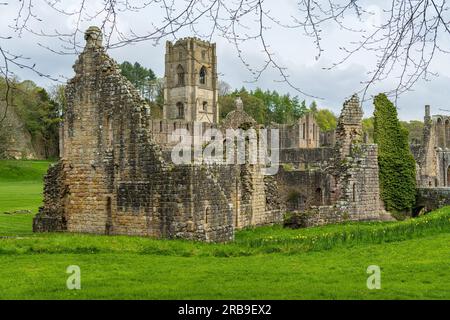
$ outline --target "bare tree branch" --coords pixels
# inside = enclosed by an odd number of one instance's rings
[[[104,33],[107,50],[142,42],[150,42],[156,45],[165,39],[177,39],[179,35],[188,33],[211,42],[220,36],[233,45],[239,59],[252,76],[251,82],[258,81],[268,69],[276,69],[280,78],[273,80],[284,82],[302,95],[319,98],[292,82],[288,70],[269,42],[267,34],[272,30],[298,30],[299,37],[309,37],[316,48],[315,58],[320,59],[324,50],[322,35],[327,28],[346,31],[359,36],[359,40],[340,47],[344,56],[325,69],[331,70],[350,61],[356,54],[361,52],[373,55],[376,59],[376,65],[362,81],[361,92],[366,96],[369,88],[389,77],[396,78],[396,87],[387,93],[397,98],[401,94],[411,90],[417,81],[436,75],[429,68],[437,52],[446,54],[450,51],[444,36],[450,35],[450,7],[446,0],[389,0],[389,7],[383,11],[384,20],[378,25],[367,27],[354,27],[354,17],[361,21],[373,15],[360,0],[299,0],[294,6],[296,10],[278,15],[269,10],[268,0],[114,0],[100,0],[94,1],[74,0],[69,7],[66,0],[23,0],[17,3],[0,2],[2,6],[13,8],[18,12],[10,27],[11,34],[0,33],[0,74],[5,78],[8,89],[11,84],[10,79],[21,69],[27,69],[43,77],[56,78],[38,70],[32,62],[21,54],[15,54],[7,50],[8,40],[22,37],[25,33],[40,38],[53,38],[59,41],[60,48],[51,47],[38,41],[39,46],[58,54],[78,54],[82,49],[83,28],[90,24],[98,24]],[[44,9],[73,22],[72,30],[62,31],[41,16]],[[133,15],[147,18],[148,24],[143,32],[130,28],[124,30],[121,24]],[[244,47],[249,44],[259,47],[264,57],[263,65],[257,66],[247,58]],[[11,90],[7,89],[4,99],[9,104]],[[160,18],[155,19],[154,12],[160,12]]]

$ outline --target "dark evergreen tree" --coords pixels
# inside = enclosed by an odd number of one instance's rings
[[[156,76],[152,69],[148,69],[142,66],[137,62],[133,64],[125,60],[120,66],[122,75],[126,77],[141,93],[141,95],[147,98],[150,93],[152,84],[156,80]]]

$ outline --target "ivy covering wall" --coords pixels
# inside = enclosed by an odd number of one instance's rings
[[[378,156],[380,180],[381,196],[388,211],[396,211],[403,212],[411,210],[415,202],[416,187],[415,170],[415,161],[409,147],[408,140],[408,132],[400,123],[398,118],[397,109],[385,94],[379,94],[374,99],[374,140],[379,146]]]

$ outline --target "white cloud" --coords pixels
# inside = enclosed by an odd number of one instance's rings
[[[266,39],[280,64],[286,68],[292,83],[305,91],[323,99],[318,101],[319,106],[330,108],[336,113],[340,111],[344,99],[362,88],[361,81],[366,80],[367,72],[373,68],[376,61],[374,57],[364,53],[357,54],[353,60],[331,71],[323,70],[323,66],[329,66],[344,55],[338,48],[356,39],[358,34],[342,30],[331,24],[323,28],[322,43],[324,51],[319,60],[314,59],[317,49],[310,38],[304,35],[304,31],[297,29],[286,30],[274,27],[266,31]],[[398,102],[400,117],[404,119],[421,119],[423,115],[423,104],[431,104],[433,112],[438,113],[438,107],[444,107],[449,98],[447,87],[450,82],[450,65],[446,55],[437,55],[431,68],[440,72],[440,76],[430,82],[421,81],[416,84],[414,91],[403,94]],[[69,77],[73,75],[72,66],[77,56],[53,54],[37,44],[49,46],[56,50],[61,49],[61,42],[56,38],[38,37],[25,33],[22,39],[1,40],[0,44],[13,52],[19,52],[33,61],[39,69],[54,76],[62,75]],[[276,69],[269,68],[257,83],[247,83],[253,78],[240,61],[232,44],[221,38],[216,38],[220,77],[236,88],[243,86],[251,88],[260,87],[264,89],[277,90],[295,95],[299,93],[286,84],[278,82],[280,78]],[[164,60],[165,40],[155,45],[150,42],[143,42],[113,50],[109,53],[120,62],[124,60],[135,61],[153,69],[161,77],[164,72]],[[36,9],[43,18],[42,22],[33,23],[33,29],[52,32],[56,29],[65,33],[75,24],[74,20],[42,6]],[[118,21],[122,31],[127,31],[131,28],[139,33],[151,29],[152,23],[160,23],[163,18],[161,12],[152,11],[140,14],[127,14]],[[362,22],[352,17],[348,22],[356,27],[361,26],[370,29],[373,24],[378,25],[383,14],[381,5],[388,2],[367,1],[367,10],[376,13]],[[246,59],[252,66],[261,66],[266,59],[258,42],[253,42],[243,46]],[[12,5],[2,9],[0,16],[0,35],[13,35],[9,27],[16,16],[16,9]],[[284,13],[286,22],[296,9],[295,1],[285,2],[270,2],[272,12],[280,16]],[[43,86],[52,85],[51,81],[24,70],[16,70],[22,79],[31,79]],[[377,93],[377,90],[386,90],[394,86],[394,79],[389,79],[370,90],[369,94]],[[74,9],[79,0],[64,1],[67,10]],[[370,102],[363,105],[367,116],[373,111]],[[99,8],[101,1],[88,1],[91,7]],[[179,37],[189,35],[189,30],[181,30]],[[82,22],[82,28],[86,28],[95,22]],[[82,41],[81,33],[77,41]],[[306,97],[307,102],[312,100]]]

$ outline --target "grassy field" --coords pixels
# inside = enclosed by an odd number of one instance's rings
[[[48,161],[22,161],[0,160],[0,214],[6,211],[29,210],[36,212],[42,201],[42,182],[43,176],[50,164]]]
[[[0,214],[0,299],[147,299],[401,299],[450,299],[450,206],[422,217],[402,222],[352,223],[297,230],[290,230],[275,226],[244,230],[237,233],[235,242],[226,244],[211,244],[177,240],[159,240],[137,237],[70,234],[32,234],[31,229],[31,215]],[[21,169],[3,170],[6,165],[0,161],[0,186],[6,190],[18,188],[17,199],[26,198],[34,201],[27,202],[28,209],[36,211],[39,204],[42,185],[39,180],[49,163],[24,162],[17,165],[30,168],[33,174],[21,175]],[[82,290],[68,290],[66,268],[70,265],[78,265],[81,269]],[[380,290],[369,290],[366,286],[368,265],[378,265],[382,269]],[[11,195],[0,193],[0,212],[21,208],[21,204],[10,200]],[[30,185],[36,184],[36,189],[21,189],[27,178]]]

